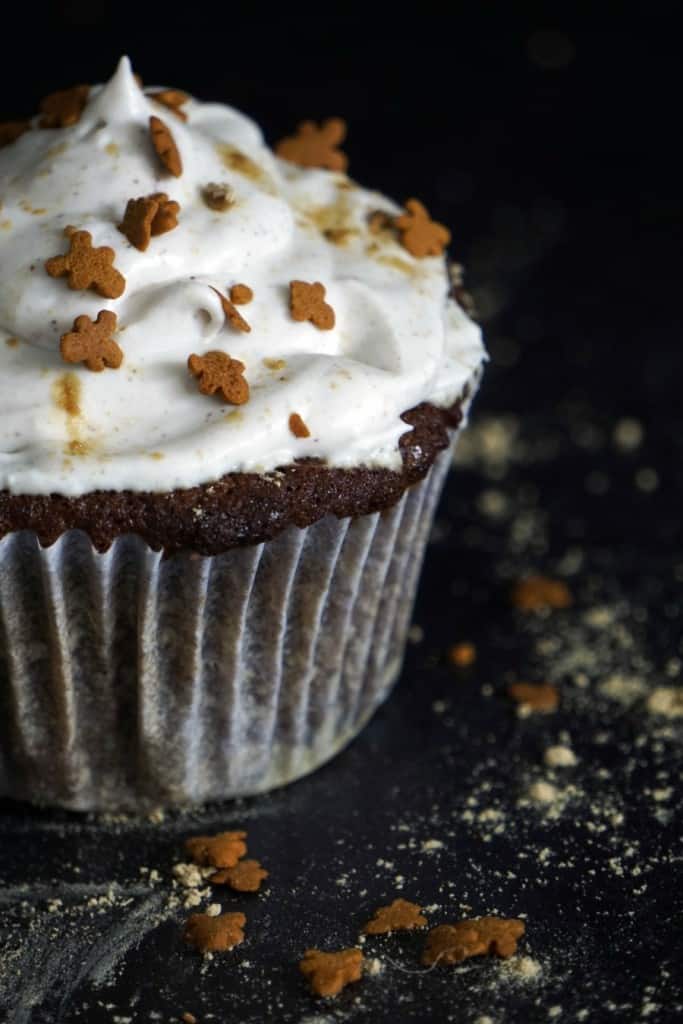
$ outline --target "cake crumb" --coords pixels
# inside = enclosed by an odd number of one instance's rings
[[[528,792],[529,796],[534,802],[542,804],[549,804],[553,803],[558,799],[560,792],[555,786],[548,782],[540,780],[530,786]]]
[[[547,748],[544,754],[544,760],[547,765],[551,767],[573,767],[578,763],[578,759],[570,747],[562,745],[554,745]]]
[[[650,695],[647,700],[647,710],[652,713],[668,718],[677,718],[683,716],[683,688],[669,687],[657,687]]]

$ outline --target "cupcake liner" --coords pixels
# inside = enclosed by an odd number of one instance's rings
[[[305,529],[291,528],[266,543],[207,557],[183,553],[165,558],[132,534],[117,539],[106,553],[97,553],[86,534],[71,530],[45,550],[29,530],[10,534],[0,542],[0,794],[78,809],[144,809],[162,804],[195,802],[254,793],[287,783],[322,764],[353,738],[387,694],[400,669],[415,589],[435,506],[451,459],[448,451],[438,458],[427,477],[386,512],[341,520],[329,516]]]

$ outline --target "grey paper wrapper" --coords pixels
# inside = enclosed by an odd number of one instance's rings
[[[269,542],[211,557],[183,554],[165,559],[135,536],[120,537],[105,554],[97,553],[85,534],[73,530],[44,550],[30,531],[17,532],[0,541],[0,795],[80,809],[146,809],[159,805],[202,801],[254,793],[285,784],[317,768],[353,738],[387,694],[400,669],[415,590],[434,510],[451,457],[448,451],[438,458],[425,480],[407,491],[397,505],[385,512],[344,520],[328,517],[303,530],[291,528]]]

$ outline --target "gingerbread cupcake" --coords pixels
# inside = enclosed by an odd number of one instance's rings
[[[305,123],[270,151],[253,122],[228,106],[198,102],[179,90],[142,87],[125,58],[106,86],[79,86],[46,97],[36,118],[0,129],[0,793],[75,808],[140,808],[254,793],[291,781],[329,758],[353,737],[387,694],[399,671],[419,568],[452,446],[478,382],[484,355],[479,331],[452,296],[445,255],[449,235],[416,199],[400,207],[347,177],[343,122]]]

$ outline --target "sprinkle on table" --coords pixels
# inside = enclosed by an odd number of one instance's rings
[[[361,949],[348,948],[335,952],[329,953],[314,949],[308,949],[299,965],[301,971],[307,978],[314,994],[323,997],[335,996],[350,983],[360,980],[362,973],[363,959]]]
[[[374,913],[373,918],[363,928],[364,934],[384,934],[402,930],[410,930],[423,927],[428,924],[427,918],[423,916],[420,906],[404,899],[397,898],[390,905],[378,908]]]
[[[517,942],[525,933],[525,923],[521,920],[496,917],[483,917],[459,922],[452,925],[446,924],[435,927],[429,932],[421,961],[425,966],[453,964],[475,956],[484,955],[496,955],[503,958],[511,957],[517,951]]]

